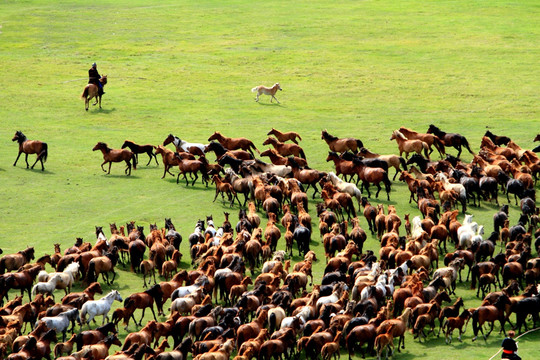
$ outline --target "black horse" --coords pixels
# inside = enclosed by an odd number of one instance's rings
[[[299,256],[305,256],[308,251],[310,251],[310,249],[311,231],[306,227],[302,225],[298,225],[294,231],[293,236],[293,241],[294,239],[297,243],[299,254]]]
[[[447,133],[441,130],[436,126],[434,124],[430,124],[429,129],[428,127],[427,133],[433,134],[439,138],[443,142],[446,147],[454,147],[458,152],[457,157],[459,158],[461,154],[463,145],[470,153],[474,155],[474,153],[471,149],[467,140],[463,135],[455,133]]]
[[[505,136],[500,136],[494,135],[491,131],[487,130],[484,136],[485,136],[492,140],[494,144],[499,145],[497,146],[506,145],[512,140],[509,137]]]
[[[535,328],[537,321],[540,321],[539,312],[540,314],[540,296],[538,293],[537,295],[518,301],[514,306],[513,310],[516,314],[516,324],[515,328],[521,333],[521,329],[524,324],[525,328],[526,332],[528,329],[526,322],[527,315],[532,315],[533,321],[532,328]]]

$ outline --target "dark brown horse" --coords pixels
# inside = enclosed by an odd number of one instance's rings
[[[72,305],[80,309],[85,302],[90,300],[94,300],[94,297],[96,293],[102,294],[103,292],[101,286],[98,282],[93,282],[82,292],[75,293],[71,293],[65,296],[61,300],[62,304],[67,304]]]
[[[138,309],[143,309],[142,313],[141,318],[138,324],[141,326],[142,318],[143,320],[145,310],[149,307],[151,309],[153,316],[156,321],[156,316],[153,307],[155,301],[159,312],[162,307],[163,303],[162,301],[163,293],[159,285],[154,285],[153,287],[143,292],[135,293],[132,294],[125,299],[124,304],[125,308]],[[133,320],[137,323],[133,315],[132,316]],[[127,328],[129,318],[126,323]]]
[[[99,142],[93,147],[92,151],[100,150],[103,155],[104,161],[101,165],[102,170],[108,174],[110,173],[112,162],[118,162],[125,161],[127,165],[125,172],[128,176],[131,174],[131,168],[132,166],[131,161],[133,161],[133,168],[136,170],[137,161],[135,155],[132,151],[125,149],[110,149],[105,142]],[[102,166],[109,162],[109,168],[108,173]]]
[[[31,293],[31,289],[34,281],[41,269],[41,265],[35,265],[34,267],[28,270],[24,270],[20,272],[12,273],[6,275],[5,283],[6,289],[20,289],[21,295],[25,295],[24,294],[25,289],[28,293],[30,301],[32,300]]]
[[[18,252],[14,254],[8,254],[3,256],[0,260],[0,274],[4,274],[6,271],[9,272],[18,269],[22,266],[26,264],[30,261],[34,259],[34,247],[29,247],[26,249]]]
[[[156,164],[156,165],[160,165],[158,163],[156,154],[154,152],[154,146],[149,144],[145,145],[139,145],[129,140],[125,140],[125,141],[122,146],[122,149],[125,149],[127,147],[135,154],[135,158],[136,158],[138,163],[138,154],[146,153],[149,157],[149,162],[145,165],[148,166],[152,160],[153,159],[155,160]]]
[[[98,90],[99,90],[97,85],[93,84],[89,84],[85,86],[85,87],[82,94],[81,95],[81,99],[85,99],[85,110],[88,111],[89,105],[89,103],[92,98],[96,98],[96,102],[92,105],[96,105],[99,101],[99,107],[101,110],[101,101],[102,95],[100,95]],[[103,75],[99,80],[104,87],[107,83],[107,75]]]
[[[20,131],[17,131],[11,141],[17,141],[19,145],[19,150],[18,155],[13,165],[16,166],[18,160],[21,154],[25,152],[25,159],[27,167],[29,167],[28,158],[28,154],[37,154],[36,160],[31,167],[32,170],[38,161],[40,161],[42,167],[42,171],[44,171],[44,163],[47,159],[48,153],[48,147],[47,143],[42,142],[38,140],[27,140],[26,136]]]
[[[326,130],[322,130],[321,139],[325,140],[329,147],[331,151],[342,153],[350,150],[356,153],[363,145],[362,141],[358,139],[352,138],[339,138],[330,134]]]
[[[469,144],[467,140],[463,135],[455,133],[447,133],[441,130],[433,124],[431,124],[428,129],[427,134],[433,134],[439,138],[443,143],[447,147],[453,147],[458,151],[457,158],[461,155],[463,145],[473,156],[475,154],[470,148]]]
[[[252,147],[260,154],[259,150],[255,146],[252,141],[246,138],[230,138],[223,135],[217,131],[208,138],[208,141],[216,140],[220,143],[226,148],[230,150],[234,150],[241,149],[249,152],[253,155]]]

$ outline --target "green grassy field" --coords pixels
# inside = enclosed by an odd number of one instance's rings
[[[0,129],[1,249],[8,254],[30,244],[37,248],[37,255],[53,251],[53,243],[60,243],[65,250],[78,237],[94,242],[94,227],[134,220],[147,229],[150,222],[163,226],[163,218],[169,216],[186,240],[199,218],[212,214],[219,225],[228,206],[212,202],[214,189],[175,183],[172,177],[161,180],[163,166],[146,166],[145,154],[130,178],[123,175],[123,166],[115,163],[109,176],[100,171],[101,154],[90,150],[100,140],[117,149],[126,138],[139,143],[160,144],[170,132],[190,142],[205,142],[215,129],[231,137],[247,136],[260,148],[270,128],[299,131],[310,166],[328,172],[333,166],[325,161],[328,146],[319,138],[322,128],[339,137],[359,137],[369,149],[381,153],[397,153],[397,145],[389,140],[391,131],[402,125],[424,133],[431,122],[446,131],[463,133],[476,151],[486,129],[509,136],[525,149],[533,147],[532,137],[540,131],[538,111],[539,75],[539,5],[533,1],[439,1],[435,2],[351,1],[270,1],[158,1],[82,1],[4,1],[0,3]],[[442,337],[420,344],[408,337],[405,351],[394,358],[450,359],[455,358],[486,359],[496,352],[502,338],[495,333],[486,341],[471,342],[471,329],[462,342],[446,346]],[[31,139],[40,139],[50,146],[45,172],[24,169],[24,158],[13,168],[18,146],[10,141],[16,130],[21,130]],[[87,81],[87,70],[95,60],[101,74],[109,75],[102,111],[94,107],[86,113],[79,97]],[[382,198],[371,201],[396,205],[399,214],[419,215],[414,204],[408,204],[409,192],[403,183],[394,182],[390,203]],[[278,81],[284,90],[276,95],[282,105],[270,104],[268,96],[255,103],[250,88],[260,84],[270,85]],[[142,278],[122,270],[115,286],[125,296],[142,289]],[[489,235],[496,206],[485,203],[469,210]],[[520,354],[524,359],[536,356],[540,335],[535,333],[520,339]],[[466,284],[460,284],[458,295],[464,297],[467,308],[480,304]],[[189,266],[188,244],[182,243],[183,267]],[[315,277],[321,279],[325,260],[316,263]],[[313,237],[312,248],[323,253],[317,232]],[[510,212],[511,223],[516,223],[519,209],[512,205]],[[370,237],[366,248],[378,250],[376,238]],[[471,155],[464,152],[463,159],[469,162]],[[236,222],[237,206],[231,211]]]

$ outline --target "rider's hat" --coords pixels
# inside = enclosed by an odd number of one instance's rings
[[[92,67],[96,67],[98,65],[95,63],[96,62],[92,63]]]

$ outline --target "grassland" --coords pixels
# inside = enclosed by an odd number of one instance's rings
[[[98,140],[118,148],[125,139],[158,145],[170,132],[192,142],[204,142],[215,129],[232,137],[247,136],[260,147],[271,127],[299,132],[311,167],[329,172],[331,164],[324,161],[328,146],[320,139],[321,128],[341,137],[352,136],[362,139],[367,147],[379,153],[396,153],[396,144],[388,140],[392,130],[403,125],[422,132],[433,122],[443,129],[464,134],[476,150],[486,128],[511,137],[524,148],[531,148],[534,135],[540,132],[538,110],[539,77],[539,7],[535,1],[439,1],[435,2],[351,1],[249,1],[162,1],[158,2],[118,0],[87,3],[78,1],[3,1],[0,5],[0,132],[1,246],[6,254],[34,244],[39,254],[52,251],[54,242],[69,247],[77,236],[93,242],[95,226],[134,220],[141,225],[157,222],[162,227],[164,217],[170,217],[185,238],[192,230],[197,219],[212,214],[219,224],[228,207],[212,202],[214,191],[199,184],[188,188],[169,177],[161,181],[162,165],[145,167],[143,161],[131,177],[124,177],[121,165],[114,165],[110,176],[100,172],[101,154],[90,151]],[[485,342],[471,343],[470,329],[462,344],[444,345],[444,339],[431,339],[423,345],[408,337],[406,351],[395,358],[412,359],[488,358],[498,349],[501,337],[494,334]],[[30,138],[48,142],[50,153],[45,172],[25,170],[22,162],[13,167],[17,147],[10,140],[16,130],[21,130]],[[86,113],[78,97],[86,83],[88,67],[96,60],[100,73],[110,76],[101,111],[93,107]],[[380,203],[397,205],[399,214],[419,214],[415,206],[407,203],[408,191],[402,183],[394,182],[390,202],[379,199]],[[255,104],[250,89],[256,85],[280,82],[284,90],[277,95],[282,105],[269,104],[268,97]],[[142,288],[141,279],[123,270],[116,286],[124,296]],[[489,233],[496,206],[483,203],[480,209],[469,209]],[[519,341],[523,358],[535,356],[540,335],[531,335]],[[467,307],[477,306],[479,302],[463,283],[458,289]],[[188,267],[188,249],[184,241],[182,267]],[[321,253],[318,235],[314,233],[312,247]],[[320,280],[325,263],[321,260],[315,270]],[[379,249],[375,238],[370,237],[367,248]],[[511,206],[511,221],[516,222],[518,209]]]

